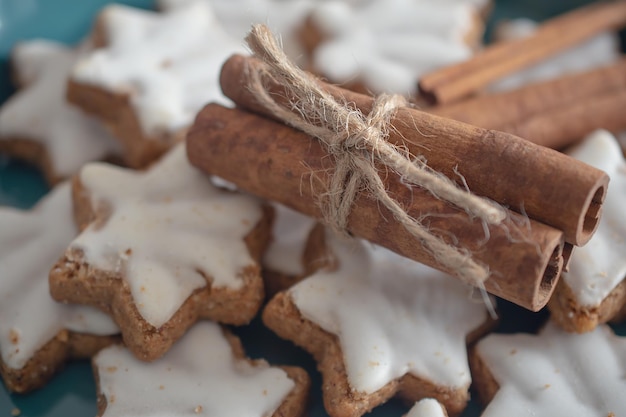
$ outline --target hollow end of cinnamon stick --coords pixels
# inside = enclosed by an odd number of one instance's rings
[[[531,268],[523,267],[526,271],[535,270],[531,273],[537,278],[524,280],[523,284],[511,282],[520,279],[520,275],[528,272],[520,273],[520,267],[511,264],[509,270],[504,270],[494,271],[490,277],[485,283],[485,288],[488,292],[525,308],[531,311],[536,312],[546,306],[555,289],[563,271],[564,266],[568,263],[573,245],[564,242],[558,235],[544,235],[545,239],[537,248],[543,255],[536,257],[532,261],[528,258],[529,262],[538,262]]]
[[[544,273],[541,280],[535,288],[534,305],[529,309],[536,312],[543,308],[548,302],[554,291],[562,270],[565,261],[563,257],[563,246],[555,248],[549,261],[545,268]]]
[[[605,198],[608,186],[608,177],[599,179],[595,193],[588,198],[585,210],[581,217],[580,226],[577,232],[576,241],[581,242],[580,245],[586,244],[591,238],[597,229],[599,225],[602,209],[602,204]]]

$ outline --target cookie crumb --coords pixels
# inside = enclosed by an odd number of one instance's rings
[[[510,351],[510,355],[515,355],[517,353],[517,349],[513,349]]]
[[[195,407],[194,411],[196,414],[200,414],[203,410],[203,407],[200,405],[199,405]]]
[[[116,372],[118,368],[115,366],[110,366],[106,368],[107,372],[113,373]]]
[[[18,408],[13,408],[11,411],[11,416],[17,417],[17,416],[21,415],[21,410]]]
[[[69,340],[69,332],[66,330],[60,331],[57,337],[59,341],[64,342],[68,342]]]
[[[12,328],[9,332],[9,338],[11,343],[15,345],[19,343],[20,339],[20,336],[18,331]]]

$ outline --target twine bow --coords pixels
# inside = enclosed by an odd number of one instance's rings
[[[250,74],[252,80],[249,87],[261,105],[286,123],[320,140],[335,159],[336,165],[322,210],[327,224],[337,230],[345,233],[349,214],[355,199],[361,191],[366,190],[391,212],[398,222],[428,250],[437,262],[448,270],[455,271],[459,278],[473,285],[480,286],[489,277],[489,270],[473,260],[469,251],[453,247],[434,235],[418,221],[410,216],[387,192],[375,165],[380,163],[400,175],[404,183],[424,188],[436,197],[458,206],[488,224],[499,224],[505,217],[505,212],[500,207],[461,188],[444,175],[433,170],[418,158],[411,158],[407,150],[387,141],[390,123],[399,108],[407,105],[406,100],[399,95],[382,95],[377,97],[370,113],[366,116],[359,110],[338,101],[319,84],[314,78],[291,63],[268,28],[263,25],[255,25],[246,40],[255,57],[267,64],[265,69]],[[267,91],[264,80],[272,79],[284,87],[290,100],[290,108],[283,108]]]

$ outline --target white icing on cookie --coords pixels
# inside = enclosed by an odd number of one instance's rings
[[[339,268],[335,271],[319,271],[290,289],[291,297],[303,316],[319,325],[323,329],[338,336],[342,349],[349,382],[354,390],[371,394],[389,382],[408,373],[446,387],[463,388],[469,386],[471,380],[467,362],[465,336],[483,323],[487,317],[484,305],[468,300],[468,289],[453,278],[379,247],[371,249],[358,242],[341,242],[336,238],[329,238],[330,251],[338,258]]]
[[[622,149],[623,153],[625,153],[626,155],[626,132],[621,132],[617,135],[617,139]]]
[[[134,415],[141,409],[141,415],[148,417],[167,416],[173,417],[198,415],[228,417],[256,416],[261,417],[272,415],[295,385],[283,370],[265,365],[252,366],[247,361],[234,358],[230,347],[217,324],[203,320],[194,325],[189,331],[163,358],[151,363],[139,361],[127,350],[120,346],[112,346],[101,351],[93,360],[98,372],[100,390],[108,402],[103,417],[118,417]]]
[[[437,400],[430,398],[426,398],[417,402],[406,415],[405,417],[446,417],[443,407]]]
[[[71,192],[69,184],[65,183],[58,186],[31,211],[24,211],[0,206],[0,351],[3,361],[12,369],[21,369],[33,355],[63,329],[97,335],[111,335],[119,332],[116,326],[105,314],[90,307],[82,306],[73,306],[57,303],[50,298],[48,284],[48,272],[77,232],[72,216]]]
[[[0,109],[0,137],[26,139],[41,143],[46,149],[50,158],[53,171],[61,177],[67,177],[73,174],[86,162],[101,159],[105,156],[120,153],[117,143],[98,122],[68,104],[65,99],[66,83],[71,68],[78,58],[79,53],[57,43],[41,40],[19,43],[14,50],[14,66],[19,80],[26,85],[6,102]]]
[[[560,76],[567,73],[581,72],[613,63],[620,58],[620,41],[614,33],[603,33],[581,44],[545,60],[535,65],[504,78],[491,85],[489,90],[496,91],[504,91],[514,89],[527,84],[546,80]],[[518,39],[531,35],[539,24],[531,20],[522,18],[509,21],[501,24],[497,31],[496,40]]]
[[[576,417],[619,416],[626,415],[626,402],[623,397],[626,392],[626,380],[623,375],[626,368],[626,339],[615,336],[608,326],[602,325],[591,332],[580,335],[566,332],[550,321],[539,335],[521,334],[512,335],[492,334],[477,344],[478,352],[501,387],[482,415],[483,417],[502,416],[518,417],[527,416]]]
[[[626,276],[626,217],[623,212],[626,205],[626,162],[617,141],[611,133],[600,130],[591,134],[579,145],[567,152],[571,156],[606,172],[611,177],[599,226],[593,237],[585,246],[575,248],[570,261],[569,271],[563,273],[563,278],[572,291],[579,305],[591,307],[599,305],[607,296]]]
[[[108,47],[95,51],[79,61],[73,70],[72,77],[76,82],[98,86],[120,94],[128,94],[144,132],[148,135],[157,135],[161,133],[173,133],[190,125],[198,111],[209,102],[230,103],[221,93],[218,78],[222,63],[233,53],[246,53],[241,41],[226,33],[212,11],[203,0],[189,2],[183,7],[177,8],[168,13],[157,13],[119,5],[110,5],[103,10],[100,21],[107,35]]]
[[[314,50],[313,66],[332,81],[341,83],[360,80],[375,93],[385,92],[390,93],[411,94],[416,92],[417,80],[423,74],[439,67],[451,64],[468,58],[472,52],[463,39],[474,23],[475,8],[465,3],[458,2],[443,4],[436,1],[396,0],[379,0],[354,4],[339,0],[330,0],[318,3],[312,14],[312,21],[328,39]]]
[[[304,272],[303,258],[308,236],[310,232],[316,223],[312,218],[301,214],[280,204],[277,203],[273,205],[275,210],[275,217],[273,225],[273,239],[266,251],[263,258],[263,263],[265,267],[273,271],[295,276],[301,276]]]
[[[103,225],[92,224],[72,242],[67,254],[73,261],[73,249],[82,251],[84,261],[98,269],[120,274],[128,284],[139,312],[146,321],[157,328],[167,322],[194,290],[207,286],[207,281],[200,271],[212,279],[212,286],[239,289],[244,284],[240,276],[244,268],[254,264],[243,239],[255,226],[262,217],[261,203],[255,198],[219,189],[212,185],[209,177],[192,167],[186,157],[184,145],[179,145],[145,173],[97,163],[87,165],[80,173],[80,181],[90,194],[92,207],[96,209],[110,208],[111,214]]]
[[[236,39],[242,40],[250,30],[253,24],[262,23],[267,25],[275,35],[280,36],[284,48],[288,55],[294,58],[298,58],[299,46],[295,40],[297,31],[302,24],[315,3],[316,0],[204,0],[213,10],[226,31]],[[158,0],[159,8],[167,11],[182,7],[195,0]]]

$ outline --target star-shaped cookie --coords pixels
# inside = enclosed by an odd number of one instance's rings
[[[623,397],[626,392],[626,339],[616,336],[608,326],[602,325],[590,332],[580,335],[566,332],[550,321],[538,334],[490,335],[478,343],[472,355],[472,370],[480,395],[488,404],[482,416],[486,417],[506,415],[512,417],[533,416],[570,417],[626,416],[626,402]]]
[[[297,32],[303,24],[308,14],[315,4],[316,0],[201,0],[206,2],[215,12],[218,19],[223,25],[225,30],[236,39],[243,39],[250,30],[253,24],[264,23],[276,34],[281,37],[282,45],[288,55],[296,59],[303,54],[297,40]],[[157,3],[160,9],[167,11],[182,7],[195,0],[158,0]]]
[[[479,25],[478,10],[467,2],[444,3],[433,1],[396,0],[388,1],[350,2],[335,0],[318,3],[310,18],[312,26],[322,40],[312,52],[312,65],[315,70],[336,83],[361,83],[363,89],[377,93],[415,94],[419,77],[423,74],[437,68],[467,59],[473,54],[465,39],[473,30],[474,25]]]
[[[95,39],[104,39],[105,46],[80,59],[73,69],[68,92],[69,101],[102,119],[122,142],[127,163],[134,168],[146,166],[184,136],[185,129],[192,123],[197,112],[208,102],[231,103],[222,95],[218,79],[222,63],[233,53],[245,53],[242,42],[226,33],[206,2],[194,0],[163,14],[121,5],[111,5],[104,8],[97,21]]]
[[[259,200],[249,196],[216,188],[208,177],[191,166],[186,158],[185,147],[181,143],[146,172],[129,170],[101,163],[90,164],[83,168],[75,181],[74,198],[78,222],[84,229],[69,247],[51,272],[50,283],[52,296],[60,301],[94,305],[109,313],[120,327],[126,345],[141,359],[152,360],[164,354],[174,342],[199,318],[208,318],[230,324],[245,324],[254,317],[264,296],[258,260],[269,236],[269,221]]]
[[[328,238],[328,252],[335,257],[329,268],[322,269],[271,300],[263,313],[264,322],[281,337],[291,340],[314,355],[323,378],[324,403],[328,414],[335,416],[360,416],[397,394],[411,401],[432,397],[440,401],[451,414],[458,414],[466,405],[471,378],[467,361],[466,342],[485,330],[489,321],[484,304],[470,301],[467,288],[450,277],[381,248],[367,248],[361,241],[343,242],[335,237]]]
[[[593,237],[585,246],[575,248],[572,254],[568,271],[564,273],[549,303],[550,309],[555,320],[567,330],[578,332],[591,331],[597,324],[608,322],[626,308],[626,217],[623,212],[626,205],[626,162],[616,138],[608,131],[596,131],[590,135],[580,144],[568,152],[571,156],[606,172],[611,179],[603,207],[603,213],[597,230]]]
[[[55,183],[76,173],[84,163],[120,153],[117,143],[99,123],[65,101],[66,85],[70,70],[83,51],[75,50],[51,41],[35,40],[17,44],[12,53],[12,60],[16,78],[21,87],[0,109],[0,150],[34,163],[42,169],[50,183]]]
[[[108,417],[135,415],[141,410],[141,415],[146,417],[171,416],[208,416],[233,417],[300,416],[304,411],[309,384],[309,377],[303,369],[292,367],[271,367],[262,360],[253,361],[246,359],[239,340],[232,335],[224,333],[217,324],[206,321],[194,325],[184,337],[161,359],[149,364],[138,360],[122,346],[113,346],[100,352],[93,360],[99,394],[99,416]]]
[[[48,272],[70,241],[76,236],[77,230],[73,222],[70,187],[67,182],[57,187],[32,210],[24,211],[4,207],[0,208],[0,300],[0,374],[9,390],[20,392],[26,392],[44,385],[68,358],[91,356],[100,348],[116,341],[117,327],[105,314],[91,307],[83,306],[71,306],[55,302],[50,296],[48,285]]]

